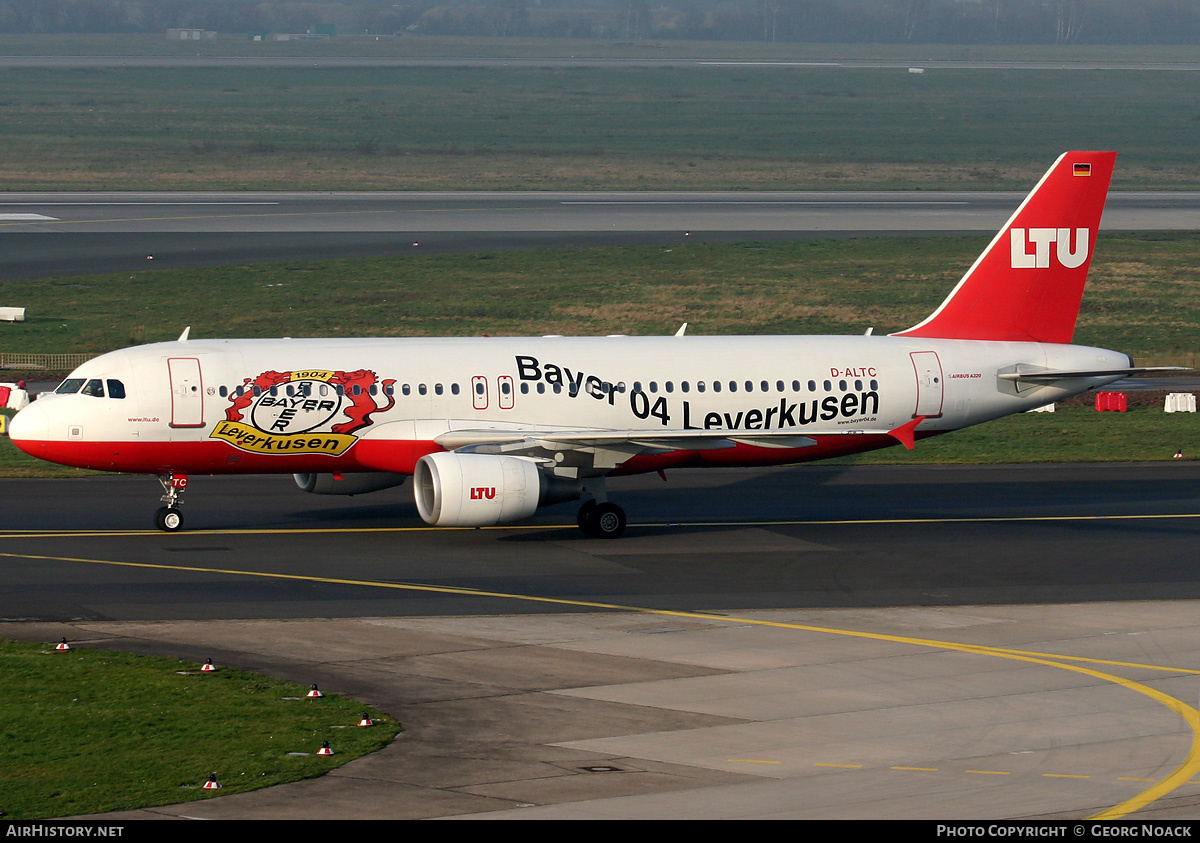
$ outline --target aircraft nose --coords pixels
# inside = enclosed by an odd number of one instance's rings
[[[35,442],[44,441],[48,438],[49,425],[47,411],[35,403],[29,405],[16,414],[11,420],[9,426],[9,439],[22,451],[35,455],[31,448]]]

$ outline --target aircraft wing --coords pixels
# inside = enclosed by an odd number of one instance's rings
[[[534,429],[513,430],[477,429],[451,430],[435,437],[434,441],[444,449],[469,453],[501,454],[527,457],[555,462],[554,455],[570,451],[575,459],[569,461],[576,464],[583,455],[590,455],[591,468],[610,469],[639,454],[660,453],[675,450],[711,450],[732,448],[740,444],[761,448],[790,449],[806,448],[817,444],[817,437],[897,433],[887,430],[843,429],[806,431],[802,434],[793,431],[740,429],[700,430],[629,429],[625,430],[581,429],[538,430]]]

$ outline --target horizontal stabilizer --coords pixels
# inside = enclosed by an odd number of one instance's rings
[[[1072,371],[1062,370],[1022,371],[1001,373],[996,376],[1002,380],[1043,384],[1049,384],[1065,380],[1095,377],[1122,377],[1159,372],[1190,371],[1185,367],[1136,367],[1132,368],[1089,370],[1076,370]]]

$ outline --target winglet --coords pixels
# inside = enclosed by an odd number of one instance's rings
[[[187,326],[183,331],[179,337],[177,341],[179,342],[183,342],[187,341],[189,336],[190,330],[190,326]]]
[[[888,435],[896,439],[910,451],[915,449],[915,442],[914,435],[916,427],[928,417],[925,416],[918,416],[911,421],[892,430],[888,431]]]
[[[686,330],[688,326],[688,322],[684,322],[674,335],[676,337],[681,337],[685,335]]]

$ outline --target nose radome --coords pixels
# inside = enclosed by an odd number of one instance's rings
[[[9,423],[9,438],[16,446],[27,453],[32,453],[24,444],[47,440],[49,431],[48,416],[46,409],[35,403],[29,405],[16,414]]]

